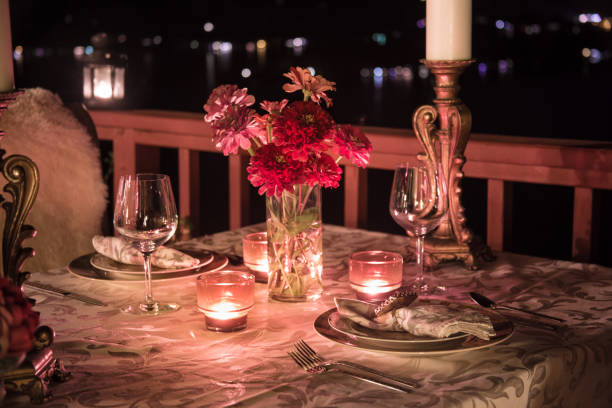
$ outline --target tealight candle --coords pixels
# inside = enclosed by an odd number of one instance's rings
[[[351,254],[349,261],[349,279],[351,286],[356,292],[358,299],[369,301],[382,300],[391,292],[401,287],[403,271],[403,257],[397,253],[385,251],[364,251]]]
[[[227,332],[240,330],[246,327],[247,316],[254,303],[254,276],[248,272],[228,270],[203,273],[197,280],[197,301],[198,309],[205,314],[206,326],[208,330]]]
[[[243,260],[245,265],[255,276],[257,282],[262,282],[266,283],[268,280],[268,268],[267,245],[267,232],[258,232],[246,235],[243,239]]]

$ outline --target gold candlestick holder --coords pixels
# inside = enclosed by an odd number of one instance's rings
[[[494,259],[492,251],[465,226],[466,220],[461,202],[461,191],[460,182],[463,176],[462,168],[466,160],[464,154],[470,135],[472,119],[470,110],[459,98],[459,77],[468,66],[476,60],[421,60],[429,69],[435,77],[434,91],[436,96],[433,102],[435,106],[425,105],[418,108],[413,117],[413,127],[417,138],[426,151],[420,157],[441,166],[448,185],[448,214],[434,233],[425,239],[424,250],[424,265],[431,269],[444,262],[462,261],[466,267],[473,270],[477,269],[479,260],[488,261]]]

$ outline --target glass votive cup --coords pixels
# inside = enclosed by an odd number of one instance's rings
[[[243,260],[244,264],[255,276],[257,282],[267,283],[268,279],[268,268],[267,245],[267,232],[258,232],[256,233],[251,233],[243,237]]]
[[[199,310],[204,313],[207,329],[215,331],[228,332],[240,330],[246,327],[248,313],[254,304],[254,297],[255,279],[253,275],[244,271],[225,270],[208,272],[199,276],[196,282],[197,292],[197,305]]]
[[[357,298],[361,300],[370,301],[378,301],[383,300],[393,291],[401,287],[402,283],[403,269],[403,257],[397,253],[385,251],[360,251],[352,254],[349,259],[349,279],[352,289],[356,291]]]

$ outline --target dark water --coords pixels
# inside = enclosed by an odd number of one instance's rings
[[[197,50],[190,49],[187,42],[165,42],[159,47],[134,47],[123,50],[128,56],[125,109],[160,109],[199,112],[211,90],[221,83],[234,83],[247,88],[259,100],[299,97],[282,93],[281,86],[287,81],[282,75],[291,66],[313,66],[316,72],[337,83],[337,91],[331,95],[335,103],[330,112],[338,122],[400,128],[410,128],[412,114],[417,107],[432,101],[432,77],[419,77],[419,59],[424,53],[424,31],[415,30],[396,39],[390,35],[386,47],[373,44],[366,34],[337,33],[333,38],[323,35],[309,37],[307,46],[298,53],[284,45],[282,37],[269,38],[265,60],[245,51],[245,40],[235,40],[231,54],[214,54],[210,43],[202,42]],[[549,138],[612,140],[608,117],[612,109],[612,84],[609,54],[598,63],[592,63],[581,55],[582,47],[594,43],[603,50],[611,47],[610,35],[587,31],[573,36],[570,26],[563,26],[561,32],[529,38],[519,34],[510,41],[489,27],[475,28],[474,53],[487,69],[484,75],[482,66],[472,65],[461,78],[461,96],[473,113],[473,132]],[[506,250],[566,259],[571,256],[571,216],[573,197],[571,188],[516,183],[514,188],[515,228]],[[26,52],[23,60],[16,64],[16,84],[21,87],[41,86],[57,93],[67,102],[81,101],[82,62],[74,59],[71,48],[54,50],[51,56],[38,57]],[[227,167],[226,159],[219,155],[202,153],[202,218],[197,232],[212,232],[227,229],[227,183],[210,178],[210,174],[222,174]],[[369,176],[368,229],[402,233],[388,215],[387,202],[392,175],[386,171],[371,170]],[[463,183],[463,199],[469,226],[479,235],[486,237],[486,180],[468,179]],[[343,224],[343,191],[324,191],[324,222]],[[394,79],[389,73],[376,81],[371,73],[375,67],[390,69],[399,66],[411,69],[412,80]],[[599,232],[595,261],[612,265],[612,248],[603,234]],[[263,199],[252,190],[252,222],[264,221]],[[176,152],[162,150],[162,163],[166,172],[176,177]],[[602,231],[610,230],[611,222],[602,211]],[[611,202],[610,192],[598,192],[603,204]],[[249,78],[241,78],[242,68],[248,68],[253,72]],[[499,61],[512,67],[500,73]],[[369,76],[361,75],[363,69],[368,70]]]

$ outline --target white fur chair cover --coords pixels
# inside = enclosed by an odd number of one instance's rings
[[[0,129],[5,129],[5,136],[0,145],[7,152],[5,157],[12,154],[22,154],[33,160],[39,168],[40,182],[38,195],[26,222],[38,230],[38,235],[23,244],[35,249],[36,255],[25,263],[23,270],[33,272],[66,266],[72,259],[92,251],[91,238],[101,232],[102,218],[106,207],[108,191],[103,180],[98,148],[92,141],[85,128],[63,104],[58,96],[45,89],[28,89],[9,106],[0,119]],[[4,177],[0,176],[2,187],[5,181]],[[6,200],[11,198],[4,193]]]

